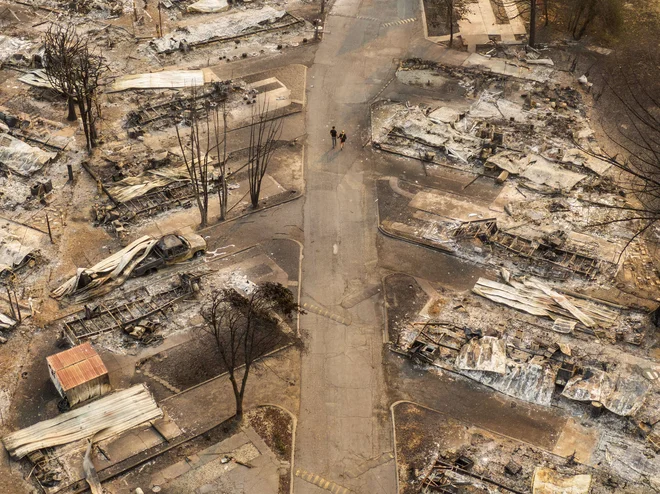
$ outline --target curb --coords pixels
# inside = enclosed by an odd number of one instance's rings
[[[458,255],[453,251],[446,250],[434,245],[427,244],[392,233],[388,231],[381,225],[380,212],[379,207],[376,207],[377,224],[377,228],[381,234],[390,238],[397,240],[402,241],[431,250],[453,256],[465,262],[473,263],[471,264],[482,267],[487,270],[493,267],[485,263],[464,258]],[[377,179],[374,183],[377,189]],[[378,200],[378,194],[376,189],[376,197]],[[389,177],[383,177],[384,179]]]
[[[290,474],[290,494],[293,494],[294,484],[294,473],[295,451],[295,443],[297,427],[297,417],[290,411],[284,407],[276,404],[266,403],[267,404],[258,405],[257,408],[261,407],[265,407],[269,406],[278,408],[286,412],[291,417],[292,421],[292,430],[291,447]]]
[[[435,413],[444,417],[448,417],[452,420],[464,425],[469,425],[488,432],[494,435],[519,443],[524,444],[534,449],[550,454],[557,458],[565,459],[565,458],[547,449],[529,442],[496,431],[483,426],[477,425],[460,418],[453,417],[444,412],[435,409],[423,404],[409,400],[403,399],[405,400],[398,400],[390,405],[390,410],[392,415],[393,431],[393,437],[396,438],[394,412],[396,407],[402,404],[409,404]],[[569,414],[561,417],[565,420],[562,430],[572,417]],[[397,459],[396,447],[396,443],[394,444],[395,460]],[[591,468],[595,467],[585,463],[579,463]],[[398,480],[398,468],[397,470],[397,482]],[[397,485],[397,494],[398,494],[399,490]]]
[[[389,327],[388,318],[387,311],[388,313],[387,302],[387,295],[385,282],[387,278],[396,273],[391,273],[381,277],[381,286],[383,298],[382,311],[383,319],[384,323],[383,340],[383,345],[387,345],[391,343],[389,333]]]
[[[243,218],[253,214],[269,210],[275,208],[293,201],[298,199],[304,196],[304,192],[301,192],[296,195],[283,201],[272,204],[243,214],[208,226],[202,229],[194,230],[199,233],[205,232],[215,227],[222,225],[228,224],[232,222]]]
[[[400,400],[395,402],[390,405],[390,409],[392,426],[392,430],[393,448],[395,464],[395,472],[396,490],[396,494],[400,494],[400,482],[398,464],[398,458],[396,434],[395,408],[399,405],[403,403],[414,403],[407,400]]]
[[[298,275],[298,279],[297,302],[299,306],[301,301],[302,285],[302,263],[304,256],[304,247],[302,243],[296,240],[291,238],[287,238],[287,240],[294,242],[299,245],[299,254]],[[300,324],[301,314],[298,314],[297,319],[297,336],[300,337]]]

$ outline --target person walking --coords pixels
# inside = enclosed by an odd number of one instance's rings
[[[337,132],[335,128],[335,126],[332,126],[330,133],[332,140],[332,148],[334,148],[336,147],[337,139]]]
[[[340,146],[340,150],[343,150],[343,148],[347,138],[347,136],[344,130],[341,130],[343,131],[339,134]]]

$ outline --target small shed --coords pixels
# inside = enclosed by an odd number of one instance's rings
[[[68,399],[69,405],[72,406],[90,399],[104,395],[111,390],[108,371],[97,352],[92,347],[88,342],[57,354],[47,357],[48,370],[52,381],[61,396]]]

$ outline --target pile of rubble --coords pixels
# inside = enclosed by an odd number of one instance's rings
[[[476,101],[465,112],[444,106],[436,107],[423,107],[384,102],[376,107],[378,125],[373,132],[374,145],[378,148],[434,164],[445,165],[480,173],[496,170],[501,182],[510,177],[517,177],[517,182],[526,188],[540,193],[567,192],[579,185],[591,185],[608,170],[609,165],[591,157],[588,153],[599,151],[591,140],[592,133],[585,119],[568,112],[570,104],[552,97],[543,98],[545,107],[528,104],[529,108],[504,98],[500,92],[483,90]],[[530,102],[531,97],[528,93],[525,97]]]
[[[653,383],[658,376],[654,361],[647,356],[655,332],[653,307],[635,308],[588,296],[533,278],[514,278],[504,270],[501,282],[482,278],[475,283],[472,294],[462,295],[442,292],[430,300],[418,314],[395,324],[399,333],[398,348],[418,363],[458,374],[481,383],[509,396],[542,406],[557,406],[608,425],[614,443],[624,440],[652,454],[660,452],[660,418],[657,411],[660,406],[660,395]],[[646,440],[641,444],[628,434],[632,431]]]

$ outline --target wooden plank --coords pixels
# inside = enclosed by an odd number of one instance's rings
[[[98,441],[162,416],[162,412],[144,384],[140,384],[112,394],[79,408],[13,433],[3,438],[2,441],[12,457],[19,459],[33,451],[65,444],[92,436]]]
[[[570,312],[573,317],[578,320],[587,327],[592,328],[596,325],[595,321],[590,317],[585,314],[573,304],[564,296],[554,291],[542,283],[537,282],[533,284],[549,296],[559,305],[566,310]]]

